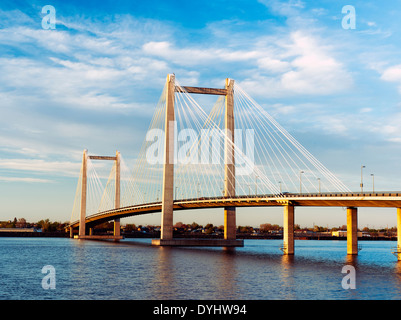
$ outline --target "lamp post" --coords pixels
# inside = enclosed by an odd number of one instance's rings
[[[321,192],[321,182],[320,178],[317,178],[319,187],[319,195]]]
[[[363,168],[365,168],[365,167],[363,164],[361,167],[361,184],[360,185],[361,189],[361,193],[363,193]]]
[[[302,194],[302,175],[304,172],[305,171],[300,171],[300,194]]]
[[[278,184],[279,182],[279,188],[281,194],[282,192],[282,187],[281,183],[283,182],[279,181]]]
[[[374,183],[374,174],[371,174],[372,178],[373,188],[373,194],[375,192]]]

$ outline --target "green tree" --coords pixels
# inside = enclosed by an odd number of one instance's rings
[[[49,231],[50,223],[49,219],[45,219],[47,220],[41,220],[38,222],[37,223],[38,227],[42,229],[43,232],[45,232]]]

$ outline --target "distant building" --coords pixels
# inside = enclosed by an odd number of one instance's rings
[[[332,236],[335,237],[346,237],[347,235],[347,231],[345,230],[340,230],[336,231],[332,231]]]
[[[347,230],[340,230],[336,231],[332,231],[332,236],[335,237],[347,237]],[[357,233],[357,237],[370,236],[368,233],[359,231]]]

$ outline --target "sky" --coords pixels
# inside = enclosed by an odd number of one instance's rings
[[[168,74],[174,73],[181,84],[190,86],[223,87],[225,78],[232,78],[307,149],[353,191],[359,191],[362,164],[366,167],[363,172],[365,190],[373,189],[373,173],[376,192],[401,190],[401,27],[401,1],[307,1],[245,0],[183,1],[0,1],[0,220],[23,218],[32,222],[47,218],[53,221],[69,222],[84,148],[92,154],[113,155],[117,149],[128,164],[133,163],[137,156]],[[346,223],[345,208],[297,208],[295,222],[303,226],[340,226]],[[238,209],[237,224],[257,226],[265,222],[282,224],[282,208]],[[396,209],[361,209],[359,213],[359,227],[390,227],[396,225]],[[223,224],[223,210],[204,210],[195,212],[176,212],[174,221]],[[56,19],[55,29],[44,29],[41,22],[46,16],[41,9],[46,5],[54,6]],[[123,219],[121,223],[160,224],[160,213],[145,216]],[[348,12],[341,12],[347,4],[355,8],[355,28],[347,28]]]

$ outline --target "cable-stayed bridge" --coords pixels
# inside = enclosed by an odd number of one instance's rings
[[[243,246],[243,241],[236,238],[236,207],[279,206],[284,207],[284,254],[294,254],[294,210],[296,206],[347,207],[347,254],[358,254],[357,233],[357,207],[397,207],[398,235],[401,240],[401,193],[354,193],[308,151],[264,109],[231,79],[226,79],[224,89],[181,86],[173,74],[169,74],[156,108],[152,120],[133,168],[129,168],[118,151],[115,156],[89,155],[86,149],[83,154],[82,164],[69,229],[73,237],[74,229],[78,229],[77,238],[90,239],[98,238],[91,234],[91,228],[96,224],[114,220],[114,235],[109,238],[117,240],[122,238],[120,234],[120,219],[129,216],[161,212],[161,238],[153,240],[154,245],[200,245]],[[224,239],[210,240],[173,239],[173,214],[174,210],[201,209],[206,208],[224,208]],[[113,161],[113,166],[107,181],[98,175],[94,161]],[[209,111],[195,100],[193,94],[213,95],[218,97]],[[400,260],[401,256],[397,248],[396,252]]]

